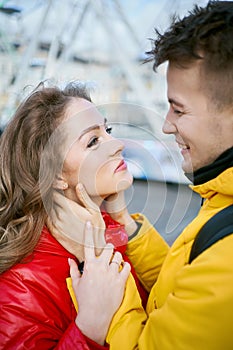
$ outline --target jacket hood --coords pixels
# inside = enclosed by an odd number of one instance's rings
[[[192,190],[198,193],[204,198],[209,198],[213,196],[213,195],[217,193],[229,196],[233,196],[233,167],[231,167],[226,170],[220,174],[220,175],[213,179],[203,184],[194,186],[189,186],[193,189]]]

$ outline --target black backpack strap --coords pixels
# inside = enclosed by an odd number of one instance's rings
[[[200,230],[197,235],[192,246],[190,255],[189,262],[190,263],[201,253],[219,240],[233,233],[233,205],[230,205],[222,210],[216,214],[209,220],[206,223]]]

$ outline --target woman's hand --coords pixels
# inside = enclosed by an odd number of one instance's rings
[[[128,235],[129,236],[133,234],[137,228],[137,225],[130,215],[127,208],[125,201],[124,191],[120,191],[120,192],[113,194],[106,198],[103,205],[105,210],[106,210],[114,220],[125,226],[125,229]]]
[[[113,244],[107,244],[100,256],[96,257],[93,245],[93,228],[91,224],[87,222],[85,230],[85,259],[83,276],[80,273],[74,260],[69,260],[70,268],[70,273],[72,280],[72,284],[78,304],[78,313],[75,321],[80,330],[88,337],[103,346],[113,315],[119,307],[122,301],[126,283],[130,270],[130,265],[127,263],[123,263],[121,254],[117,251],[113,256]]]
[[[57,191],[54,192],[54,204],[51,217],[47,222],[47,226],[55,238],[69,251],[76,256],[81,262],[83,253],[83,247],[80,250],[80,246],[83,246],[84,242],[84,229],[86,221],[90,221],[93,226],[93,231],[92,229],[94,243],[96,250],[96,254],[98,255],[106,244],[104,236],[105,230],[105,224],[99,208],[89,197],[84,187],[80,183],[76,187],[76,194],[82,205],[79,204],[69,199]]]

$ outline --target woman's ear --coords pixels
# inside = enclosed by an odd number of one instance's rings
[[[68,189],[68,184],[65,179],[61,176],[56,176],[56,177],[53,183],[53,188],[60,190],[64,190],[63,191],[67,189]]]

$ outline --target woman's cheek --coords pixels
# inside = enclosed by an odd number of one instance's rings
[[[84,185],[89,195],[101,195],[103,191],[108,187],[107,183],[111,178],[112,165],[112,160],[109,160],[109,157],[105,148],[103,146],[97,150],[90,153],[84,157],[79,165],[79,169],[78,174],[77,183],[79,182]]]
[[[78,174],[77,183],[82,183],[84,186],[86,190],[89,195],[98,195],[98,182],[100,175],[100,167],[95,165],[97,164],[92,160],[90,158],[88,162],[83,162]]]

